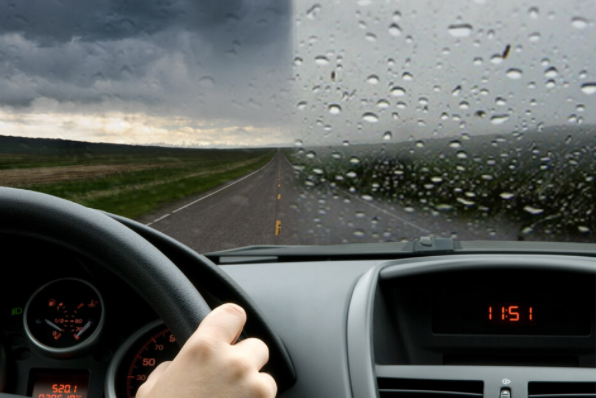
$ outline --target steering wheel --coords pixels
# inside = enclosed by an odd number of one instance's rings
[[[181,271],[159,250],[135,232],[101,212],[55,197],[30,191],[8,188],[0,188],[0,233],[33,237],[61,245],[93,260],[121,278],[140,294],[165,322],[182,346],[194,332],[200,323],[211,310],[201,295]],[[0,397],[17,397],[15,395],[0,393]]]

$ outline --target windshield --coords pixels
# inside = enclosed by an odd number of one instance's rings
[[[0,1],[0,185],[38,191],[137,220],[167,234],[201,253],[253,245],[315,245],[404,241],[426,236],[451,237],[463,240],[526,240],[594,242],[596,154],[596,72],[595,29],[596,3],[588,1],[390,1],[372,0],[315,2],[302,0],[96,1]]]

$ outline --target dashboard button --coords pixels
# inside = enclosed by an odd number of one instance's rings
[[[511,398],[511,393],[510,389],[506,388],[502,388],[504,389],[501,389],[500,398]]]

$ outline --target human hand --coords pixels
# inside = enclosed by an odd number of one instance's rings
[[[240,307],[233,304],[224,304],[212,311],[202,322],[195,333],[191,336],[174,360],[162,363],[154,370],[137,392],[136,398],[161,398],[165,397],[190,398],[274,398],[277,392],[277,385],[270,374],[259,372],[269,359],[268,347],[260,339],[250,338],[235,344],[246,322],[246,312]]]

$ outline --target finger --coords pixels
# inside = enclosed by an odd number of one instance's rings
[[[169,361],[165,361],[158,365],[149,376],[145,382],[142,386],[145,391],[150,391],[155,384],[159,378],[170,365],[173,362]]]
[[[240,334],[246,322],[246,313],[240,306],[233,304],[223,304],[215,309],[205,317],[199,326],[197,333],[195,335],[209,339],[211,341],[219,341],[228,344],[233,344]]]
[[[250,359],[251,363],[259,370],[266,364],[269,358],[269,350],[266,344],[262,341],[258,339],[254,338],[248,338],[236,344],[234,347],[242,351],[245,356]]]
[[[270,395],[267,395],[267,398],[273,398],[276,396],[277,392],[277,385],[275,381],[272,376],[267,373],[260,372],[258,376],[261,380],[268,388],[270,392]]]

